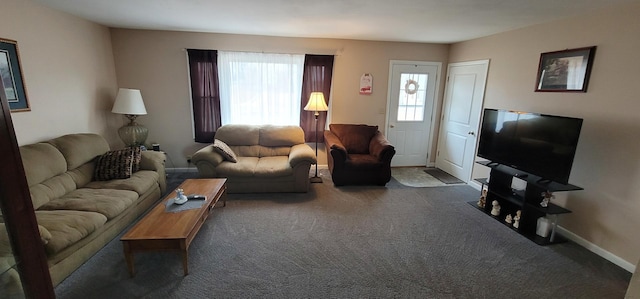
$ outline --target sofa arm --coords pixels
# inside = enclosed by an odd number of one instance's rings
[[[389,164],[391,160],[395,153],[395,148],[379,130],[373,137],[370,142],[369,147],[369,151],[371,155],[375,156],[378,160]]]
[[[289,155],[289,163],[292,168],[295,168],[296,165],[300,163],[305,163],[316,164],[317,160],[315,154],[313,150],[309,145],[305,144],[298,144],[291,147]]]
[[[201,177],[215,177],[216,172],[215,170],[218,165],[224,161],[224,157],[221,155],[214,149],[213,144],[210,144],[194,153],[191,158],[191,162],[196,166]]]
[[[162,193],[166,192],[166,174],[165,165],[166,157],[165,153],[156,151],[142,151],[141,153],[140,170],[149,170],[157,172],[159,176],[159,185]]]
[[[149,170],[156,171],[165,169],[165,163],[166,157],[163,152],[153,151],[142,151],[141,153],[140,170]]]

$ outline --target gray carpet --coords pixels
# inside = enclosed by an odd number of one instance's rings
[[[366,186],[334,187],[325,169],[320,171],[324,184],[313,184],[308,194],[230,194],[226,208],[216,208],[190,247],[189,275],[183,277],[180,255],[171,253],[145,253],[134,256],[138,274],[133,278],[129,277],[118,237],[111,242],[55,289],[57,298],[623,298],[632,274],[572,243],[541,247],[480,212],[465,202],[477,200],[478,191],[466,185],[429,188],[407,188],[393,179],[386,187]]]

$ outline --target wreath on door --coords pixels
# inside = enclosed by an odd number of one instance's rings
[[[419,86],[418,82],[412,79],[410,79],[406,81],[405,88],[404,88],[406,93],[411,95],[416,93],[418,90]]]

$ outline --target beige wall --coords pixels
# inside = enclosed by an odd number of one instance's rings
[[[114,145],[118,137],[113,128],[121,126],[122,120],[114,116],[110,111],[117,89],[110,35],[108,28],[23,0],[0,0],[0,37],[17,41],[31,111],[12,113],[13,122],[19,144],[31,143],[70,133],[83,132],[90,132],[102,134]]]
[[[445,66],[448,53],[448,45],[323,39],[288,38],[221,34],[118,29],[112,29],[112,41],[119,87],[140,88],[149,114],[139,118],[139,122],[150,129],[148,142],[159,142],[163,150],[167,151],[171,160],[167,167],[186,167],[186,157],[202,146],[193,142],[190,105],[186,48],[283,53],[335,54],[331,103],[332,123],[362,123],[378,125],[384,133],[389,65],[390,60],[409,60],[442,62]],[[366,96],[358,94],[360,76],[364,73],[371,73],[374,77],[373,94]],[[320,164],[326,164],[326,153],[319,152]]]
[[[457,62],[480,59],[491,59],[484,107],[510,109],[562,115],[583,118],[584,122],[570,181],[574,184],[584,187],[584,191],[563,193],[557,201],[574,212],[562,217],[560,225],[601,248],[623,259],[633,267],[640,257],[640,240],[637,233],[640,223],[640,145],[638,139],[640,128],[640,99],[637,88],[640,77],[640,60],[636,57],[640,44],[640,4],[611,9],[583,17],[541,25],[452,45],[450,52],[450,62]],[[535,93],[534,89],[540,53],[588,46],[598,46],[587,93]],[[475,166],[474,177],[487,175],[483,166]]]

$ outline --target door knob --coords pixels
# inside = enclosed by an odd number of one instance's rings
[[[390,128],[394,128],[395,127],[392,123],[390,126]]]
[[[469,131],[468,134],[474,136],[475,134],[475,132],[471,131]]]

